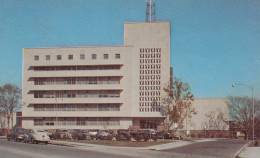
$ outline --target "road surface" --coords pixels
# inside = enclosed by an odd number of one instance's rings
[[[49,145],[41,144],[26,144],[18,142],[10,142],[4,139],[0,139],[0,158],[129,158],[131,157],[124,156],[120,156],[111,154],[94,152],[95,151],[89,151],[76,149],[72,147],[64,146],[58,146],[47,144]]]
[[[237,140],[231,139],[220,139],[216,141],[211,141],[196,143],[185,146],[180,147],[172,149],[164,150],[167,152],[182,154],[188,155],[186,156],[188,157],[193,157],[197,156],[210,157],[229,158],[230,158],[240,149],[247,143],[247,141],[241,140],[235,139]]]

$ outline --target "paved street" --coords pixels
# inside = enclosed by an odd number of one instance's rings
[[[229,158],[233,156],[243,145],[247,143],[246,141],[240,140],[232,140],[224,139],[220,139],[216,141],[211,141],[198,143],[192,144],[189,145],[176,148],[167,150],[164,150],[164,151],[173,153],[186,154],[190,157],[199,156],[214,157]]]
[[[33,144],[27,144],[15,142],[10,142],[4,139],[0,139],[0,158],[64,158],[122,158],[159,158],[157,157],[164,158],[217,158],[215,157],[224,158],[229,158],[233,156],[247,141],[235,140],[221,139],[214,141],[210,141],[198,142],[180,147],[174,147],[171,149],[160,151],[139,149],[135,148],[123,147],[114,147],[95,145],[87,144],[83,145],[79,144],[77,145],[69,144],[65,144],[60,146],[55,145]]]
[[[16,142],[8,142],[7,140],[1,139],[0,140],[0,158],[129,158],[131,157],[124,156],[120,156],[111,154],[94,152],[95,151],[88,151],[76,149],[72,147],[60,146],[51,145],[37,144],[27,144]]]

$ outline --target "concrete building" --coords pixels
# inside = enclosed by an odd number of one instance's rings
[[[26,128],[63,129],[73,128],[74,129],[126,129],[130,127],[145,128],[156,128],[164,119],[161,114],[161,98],[165,95],[163,89],[169,82],[170,78],[170,22],[165,22],[150,21],[146,22],[124,23],[124,45],[118,46],[94,46],[72,47],[44,48],[24,48],[23,53],[23,78],[22,97],[23,101],[22,116],[23,114],[22,126]]]
[[[230,120],[228,106],[226,102],[226,99],[222,98],[206,98],[204,99],[195,99],[193,103],[192,107],[195,108],[196,113],[194,116],[193,114],[191,118],[185,120],[184,124],[184,128],[180,130],[186,132],[187,131],[191,134],[196,136],[207,137],[228,137],[229,135],[229,122]]]

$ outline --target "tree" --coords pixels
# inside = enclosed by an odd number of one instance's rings
[[[11,119],[11,124],[13,127],[13,114],[18,107],[19,107],[21,95],[21,89],[15,85],[10,84],[6,84],[0,87],[0,111],[4,113],[7,120],[7,125],[9,130],[10,126],[10,121]]]
[[[229,111],[231,119],[232,119],[240,130],[245,133],[245,137],[247,140],[249,136],[252,132],[253,110],[252,103],[252,99],[248,97],[236,97],[230,96],[229,98],[228,96],[227,104],[229,108]],[[255,114],[258,114],[259,110],[259,101],[255,100]]]
[[[223,111],[219,109],[215,110],[213,110],[206,113],[205,116],[206,117],[203,123],[202,122],[202,127],[206,130],[224,130],[226,129],[228,124],[227,123],[227,119]]]
[[[183,128],[184,119],[191,118],[192,114],[196,114],[195,110],[192,106],[192,102],[194,101],[194,97],[190,90],[189,84],[185,83],[178,79],[175,79],[175,80],[169,83],[167,87],[164,88],[164,92],[165,91],[167,95],[162,99],[163,105],[161,111],[162,115],[166,117],[164,124],[167,130],[171,129],[174,124],[178,125],[178,128]]]

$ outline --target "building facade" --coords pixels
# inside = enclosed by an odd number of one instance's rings
[[[23,102],[22,113],[22,126],[26,128],[54,129],[126,129],[130,127],[145,128],[156,128],[160,125],[164,118],[161,114],[162,98],[165,95],[163,89],[169,83],[170,77],[170,22],[139,22],[137,23],[124,23],[124,44],[121,46],[94,46],[72,47],[42,48],[24,48],[23,53],[23,77],[22,98]]]
[[[194,100],[192,107],[195,109],[196,113],[191,118],[187,118],[184,122],[184,127],[179,131],[181,131],[185,134],[187,133],[194,137],[229,137],[230,133],[229,129],[230,123],[229,109],[225,99],[223,98],[209,98],[199,99],[199,98]]]

